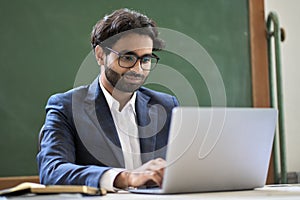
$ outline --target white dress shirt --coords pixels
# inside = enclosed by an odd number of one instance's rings
[[[134,169],[140,167],[142,164],[140,154],[140,147],[137,122],[135,107],[136,95],[136,91],[131,98],[123,108],[120,112],[119,108],[120,104],[117,100],[113,98],[109,92],[105,89],[101,82],[100,77],[99,79],[100,86],[103,92],[111,112],[117,131],[120,142],[123,152],[125,167],[127,169]],[[126,169],[120,169],[112,168],[114,169],[109,170],[102,175],[100,182],[101,187],[109,191],[113,191],[117,190],[113,186],[114,179],[120,172]]]

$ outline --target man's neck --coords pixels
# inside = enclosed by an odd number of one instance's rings
[[[100,80],[104,88],[110,93],[112,97],[118,101],[120,106],[119,109],[120,112],[123,108],[128,102],[131,98],[133,94],[132,92],[123,92],[113,87],[108,81],[105,76],[101,76],[101,78]]]

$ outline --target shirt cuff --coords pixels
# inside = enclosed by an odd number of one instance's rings
[[[114,187],[113,184],[116,177],[120,172],[125,171],[125,169],[121,168],[113,168],[108,170],[101,176],[100,183],[100,187],[106,189],[106,190],[111,192],[115,192],[119,190],[121,189],[119,189]]]

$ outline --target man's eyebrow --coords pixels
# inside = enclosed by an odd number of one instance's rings
[[[119,52],[122,54],[132,54],[136,55],[137,54],[133,51],[129,50],[123,50]]]
[[[139,57],[150,56],[153,54],[151,53],[147,53],[140,56],[137,55],[134,51],[126,50],[122,50],[120,53],[124,55],[125,54],[130,55],[134,55]]]

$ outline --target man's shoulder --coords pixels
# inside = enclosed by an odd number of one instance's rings
[[[64,106],[72,104],[73,99],[76,98],[84,98],[87,94],[89,87],[89,85],[84,85],[86,86],[80,86],[69,90],[65,92],[57,93],[50,96],[47,103],[47,106],[55,105],[60,106]]]

